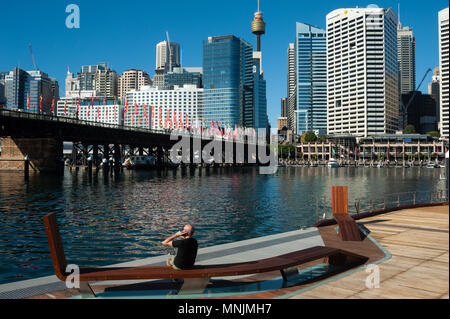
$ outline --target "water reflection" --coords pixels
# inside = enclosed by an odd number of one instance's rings
[[[275,175],[259,175],[257,169],[235,169],[227,168],[196,170],[189,169],[164,172],[147,172],[127,171],[121,176],[105,176],[100,173],[90,179],[85,171],[73,172],[66,171],[64,176],[32,175],[26,184],[21,173],[0,172],[0,283],[8,282],[48,275],[53,273],[42,216],[51,212],[57,213],[68,262],[76,262],[83,266],[104,265],[144,258],[168,253],[159,243],[166,237],[188,222],[197,226],[197,238],[202,247],[242,240],[312,226],[316,221],[316,198],[324,196],[330,198],[332,185],[349,185],[350,201],[357,198],[381,195],[403,191],[442,189],[445,183],[439,180],[440,169],[396,168],[389,169],[365,168],[342,168],[338,169],[297,167],[280,169]]]

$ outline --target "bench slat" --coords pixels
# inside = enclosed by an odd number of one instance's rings
[[[329,247],[316,246],[305,250],[291,253],[271,258],[256,261],[233,264],[198,266],[189,270],[174,270],[170,267],[140,267],[80,269],[80,281],[98,281],[121,280],[158,279],[204,278],[253,274],[285,269],[319,259],[338,254],[342,251],[338,249]]]

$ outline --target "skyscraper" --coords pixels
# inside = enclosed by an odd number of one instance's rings
[[[154,86],[164,86],[164,75],[169,72],[173,72],[173,69],[181,67],[181,49],[180,44],[174,42],[170,42],[170,46],[168,41],[163,41],[158,43],[156,47],[156,64],[155,75],[153,79]]]
[[[249,111],[244,114],[244,121],[243,126],[257,129],[260,128],[267,128],[268,125],[267,120],[267,107],[266,86],[266,82],[264,79],[264,73],[262,69],[262,52],[258,51],[253,52],[253,85],[252,83],[253,95],[252,99],[253,103],[253,107]]]
[[[290,43],[287,50],[287,106],[288,130],[294,130],[294,117],[297,104],[296,99],[296,75],[295,52],[295,43]]]
[[[287,118],[287,98],[282,98],[281,101],[281,117],[286,118]]]
[[[443,137],[449,138],[449,89],[450,91],[449,82],[449,8],[447,7],[439,12],[439,56],[440,78],[440,111],[441,133]]]
[[[50,114],[53,98],[55,98],[55,106],[59,97],[59,88],[56,80],[49,78],[46,73],[39,71],[25,71],[19,68],[16,68],[5,77],[6,95],[6,109],[17,109],[39,114],[40,110],[40,99],[42,95],[42,111]]]
[[[126,71],[120,76],[119,81],[118,91],[121,98],[126,97],[126,93],[135,90],[139,90],[143,86],[149,86],[152,82],[149,76],[144,70],[131,69]]]
[[[95,75],[98,69],[100,68],[104,68],[104,65],[100,64],[102,65],[96,65],[82,66],[81,72],[78,73],[77,76],[79,84],[79,90],[84,91],[90,91],[95,90]]]
[[[5,106],[6,102],[5,87],[5,78],[8,73],[6,72],[0,72],[0,108]]]
[[[202,72],[203,74],[202,68],[185,68],[177,67],[171,72],[166,73],[164,77],[164,88],[168,89],[172,89],[176,86],[182,87],[185,85],[195,85],[199,88],[203,87],[202,82]]]
[[[296,83],[297,90],[296,103],[297,101],[294,120],[295,124],[294,133],[300,135],[308,131],[315,131],[321,134],[326,134],[327,128],[327,86],[326,43],[326,31],[307,24],[297,22],[296,27],[295,57]]]
[[[180,67],[181,65],[181,49],[180,44],[174,42],[170,42],[170,51],[167,40],[162,42],[158,43],[156,47],[156,70],[165,70],[169,72],[173,71],[173,68]]]
[[[363,137],[379,134],[395,133],[398,126],[399,106],[397,35],[397,20],[395,12],[391,9],[375,8],[356,8],[354,9],[340,9],[333,11],[327,15],[327,83],[328,90],[327,117],[328,134],[352,134]]]
[[[118,95],[119,74],[115,71],[111,69],[104,63],[103,67],[99,67],[96,72],[94,76],[94,82],[95,84],[94,89],[99,92],[103,94],[107,97],[113,97]]]
[[[436,103],[436,111],[437,121],[440,122],[440,82],[439,67],[435,67],[432,78],[432,82],[428,84],[428,94],[432,96],[435,99]]]
[[[398,56],[399,74],[399,78],[400,94],[406,94],[416,89],[416,77],[415,44],[415,40],[412,28],[407,27],[403,27],[399,21],[397,33],[398,45]]]
[[[70,71],[70,69],[68,69],[68,70],[65,81],[65,96],[69,95],[70,93],[68,92],[79,91],[80,89],[80,83],[79,78],[75,77]]]
[[[253,50],[251,44],[232,35],[227,36],[209,37],[203,44],[203,79],[204,91],[202,120],[207,121],[213,120],[218,122],[222,126],[228,126],[232,128],[236,125],[241,126],[245,126],[244,119],[245,115],[253,111]]]

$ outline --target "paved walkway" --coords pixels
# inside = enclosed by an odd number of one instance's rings
[[[439,206],[437,207],[420,208],[398,211],[358,221],[370,230],[370,235],[391,254],[391,258],[384,262],[379,264],[380,278],[380,287],[370,289],[366,287],[366,279],[370,275],[363,270],[312,289],[292,297],[294,299],[315,298],[335,298],[339,299],[358,298],[368,299],[389,298],[401,299],[408,298],[449,298],[449,206]]]

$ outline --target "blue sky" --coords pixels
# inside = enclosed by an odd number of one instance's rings
[[[183,66],[202,66],[202,41],[211,36],[234,34],[256,45],[256,38],[251,32],[250,24],[257,6],[257,0],[194,0],[190,1],[172,0],[168,1],[140,0],[117,1],[111,0],[51,0],[35,1],[2,1],[0,13],[0,71],[8,71],[17,66],[28,70],[33,68],[28,46],[32,44],[39,69],[58,79],[62,95],[64,90],[64,79],[69,65],[72,72],[78,72],[82,65],[86,65],[107,62],[120,73],[129,68],[144,69],[153,77],[155,65],[156,44],[165,39],[165,30],[169,30],[171,41],[181,43],[183,55]],[[421,1],[417,0],[376,1],[332,0],[313,1],[283,0],[261,0],[261,6],[267,26],[267,32],[262,41],[263,65],[267,82],[268,112],[272,127],[276,126],[276,119],[280,114],[280,99],[286,95],[286,52],[288,43],[294,41],[296,21],[303,22],[325,28],[325,15],[337,8],[365,7],[372,3],[382,7],[393,7],[396,12],[400,2],[402,24],[413,28],[416,39],[417,83],[421,80],[427,69],[438,66],[438,11],[448,6],[448,0]],[[80,7],[81,29],[67,29],[65,23],[67,15],[65,8],[72,2]],[[425,92],[432,75],[428,75],[421,89]]]

